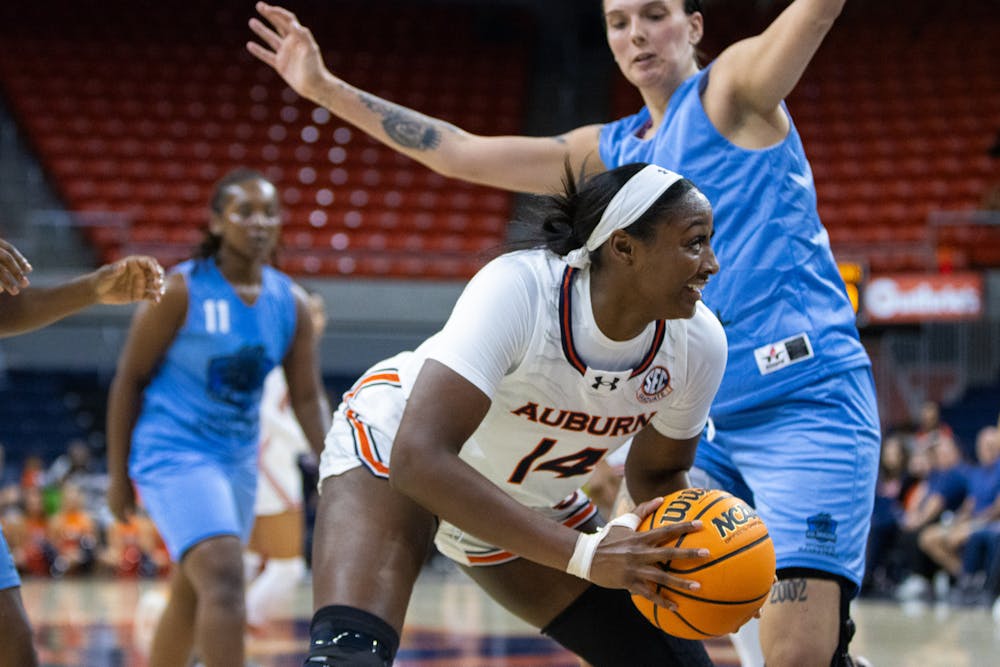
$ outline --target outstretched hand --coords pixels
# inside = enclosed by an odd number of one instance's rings
[[[121,522],[128,522],[129,518],[135,513],[136,503],[134,490],[128,478],[111,475],[107,493],[107,503],[110,510],[115,519]]]
[[[291,88],[304,97],[310,98],[309,92],[328,74],[319,47],[310,30],[301,24],[293,13],[281,7],[258,2],[255,8],[271,26],[256,18],[250,18],[249,27],[264,42],[265,46],[252,41],[246,43],[246,47],[249,52],[275,70],[288,84]]]
[[[154,258],[146,256],[129,256],[100,268],[94,273],[95,287],[98,302],[105,304],[125,304],[143,300],[159,303],[165,288],[163,268]]]
[[[4,239],[0,239],[0,293],[5,292],[15,295],[19,293],[20,289],[29,286],[27,274],[32,271],[32,267],[25,257],[11,244]]]
[[[704,559],[710,556],[707,549],[688,549],[663,546],[672,542],[682,535],[703,529],[700,520],[675,524],[642,532],[631,531],[627,527],[617,526],[611,527],[608,535],[599,545],[593,559],[589,578],[593,583],[610,588],[624,588],[633,594],[642,596],[659,605],[673,610],[677,606],[665,593],[665,587],[683,590],[697,590],[700,586],[697,582],[667,573],[661,564],[674,559]],[[638,505],[633,511],[642,520],[661,505],[662,497]]]

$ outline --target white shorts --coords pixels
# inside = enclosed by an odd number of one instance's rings
[[[394,359],[391,358],[367,371],[345,395],[333,417],[333,423],[325,439],[325,446],[320,458],[319,471],[320,484],[327,477],[338,475],[363,465],[377,477],[388,479],[392,443],[401,420],[406,401]]]
[[[326,437],[319,468],[320,481],[362,466],[377,477],[388,480],[392,445],[406,402],[393,359],[389,359],[367,371],[345,396],[334,416],[332,426]],[[476,566],[496,565],[514,560],[519,556],[473,537],[446,521],[441,521],[435,540],[436,547],[447,557],[463,565]],[[580,526],[597,514],[597,509],[586,495],[578,490],[553,507],[533,508],[538,513],[572,528]]]

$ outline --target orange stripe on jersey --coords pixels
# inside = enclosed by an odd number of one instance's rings
[[[587,373],[587,366],[576,351],[572,331],[572,281],[578,271],[572,267],[567,266],[564,272],[560,289],[559,314],[562,347],[567,361],[583,375]],[[642,373],[651,365],[662,344],[665,337],[665,322],[661,320],[656,320],[654,337],[649,349],[640,363],[631,373],[629,379],[633,378]]]
[[[651,365],[663,342],[665,335],[665,324],[663,320],[657,320],[654,338],[651,347],[643,361],[634,369],[630,375],[630,379],[642,373]]]
[[[389,477],[389,467],[379,460],[370,432],[364,424],[358,420],[353,410],[346,410],[346,418],[352,427],[356,452],[363,462],[375,475],[385,478]]]
[[[560,291],[559,310],[562,347],[567,360],[572,366],[582,374],[586,375],[586,366],[576,352],[572,339],[571,313],[572,291],[571,286],[576,270],[568,265],[564,272]]]

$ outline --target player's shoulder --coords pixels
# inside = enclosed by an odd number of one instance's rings
[[[538,248],[512,251],[499,256],[487,263],[475,276],[475,280],[501,281],[513,286],[527,287],[548,284],[565,269],[565,264],[559,257],[544,249]]]
[[[278,269],[269,265],[262,266],[262,277],[264,281],[271,283],[278,288],[293,291],[298,286],[290,276]]]
[[[707,306],[703,302],[699,301],[696,307],[694,316],[687,321],[688,336],[695,344],[710,348],[720,348],[725,352],[727,348],[727,340],[724,328],[715,313]]]

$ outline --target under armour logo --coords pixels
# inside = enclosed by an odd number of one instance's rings
[[[605,382],[603,379],[603,376],[595,376],[595,381],[592,385],[592,388],[599,389],[603,385],[607,385],[611,388],[608,390],[612,391],[616,389],[618,383],[621,378],[617,377],[613,378],[613,380],[609,382]]]

